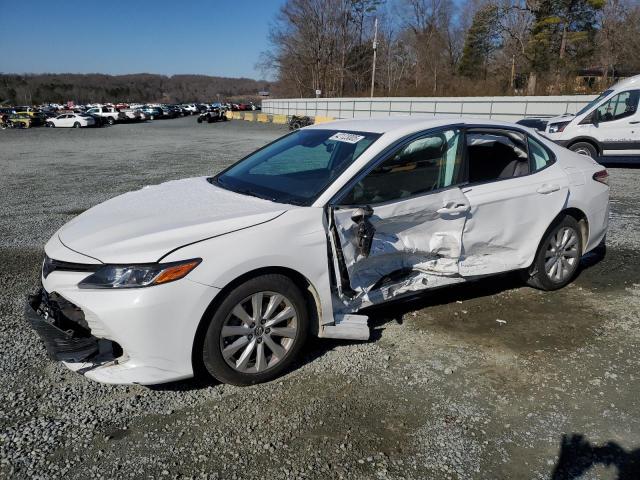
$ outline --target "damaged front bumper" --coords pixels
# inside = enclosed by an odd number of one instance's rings
[[[85,361],[97,355],[99,351],[99,343],[97,338],[92,335],[84,320],[82,311],[60,297],[52,296],[41,287],[35,294],[29,296],[25,309],[25,317],[43,341],[50,358],[57,361],[72,362],[80,362]]]

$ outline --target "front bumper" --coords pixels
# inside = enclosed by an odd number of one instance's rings
[[[44,343],[50,358],[57,361],[80,362],[95,357],[99,350],[98,339],[92,335],[87,327],[82,325],[78,319],[73,319],[66,315],[63,307],[47,293],[44,289],[40,288],[35,294],[29,296],[25,310],[25,315],[28,321]],[[71,308],[76,307],[69,303]]]
[[[204,313],[220,290],[185,278],[168,284],[145,288],[102,290],[80,289],[76,286],[89,273],[68,269],[58,269],[41,278],[43,289],[31,297],[26,307],[26,316],[44,343],[51,358],[64,362],[65,366],[99,382],[119,384],[158,384],[193,377],[192,352],[196,332]],[[45,249],[48,255],[64,261],[88,263],[80,255],[70,251],[53,238]],[[50,305],[52,298],[64,306],[57,311]],[[42,307],[43,297],[50,302]]]

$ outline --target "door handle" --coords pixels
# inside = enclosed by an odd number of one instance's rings
[[[447,214],[448,215],[454,214],[463,213],[467,212],[469,208],[469,204],[458,204],[450,206],[445,206],[437,210],[437,213],[441,215]]]
[[[554,184],[544,184],[537,189],[537,193],[543,194],[547,194],[560,190],[560,185]]]
[[[633,124],[640,124],[640,121],[631,121],[628,123]]]

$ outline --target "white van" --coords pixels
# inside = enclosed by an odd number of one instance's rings
[[[638,108],[640,100],[640,74],[621,81],[602,93],[574,115],[565,115],[549,119],[545,130],[544,135],[555,142],[568,148],[573,151],[596,158],[600,156],[614,155],[619,156],[640,156],[640,109]]]

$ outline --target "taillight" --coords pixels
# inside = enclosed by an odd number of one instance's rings
[[[606,169],[594,173],[593,178],[596,181],[602,183],[606,185],[609,185],[609,175]]]

